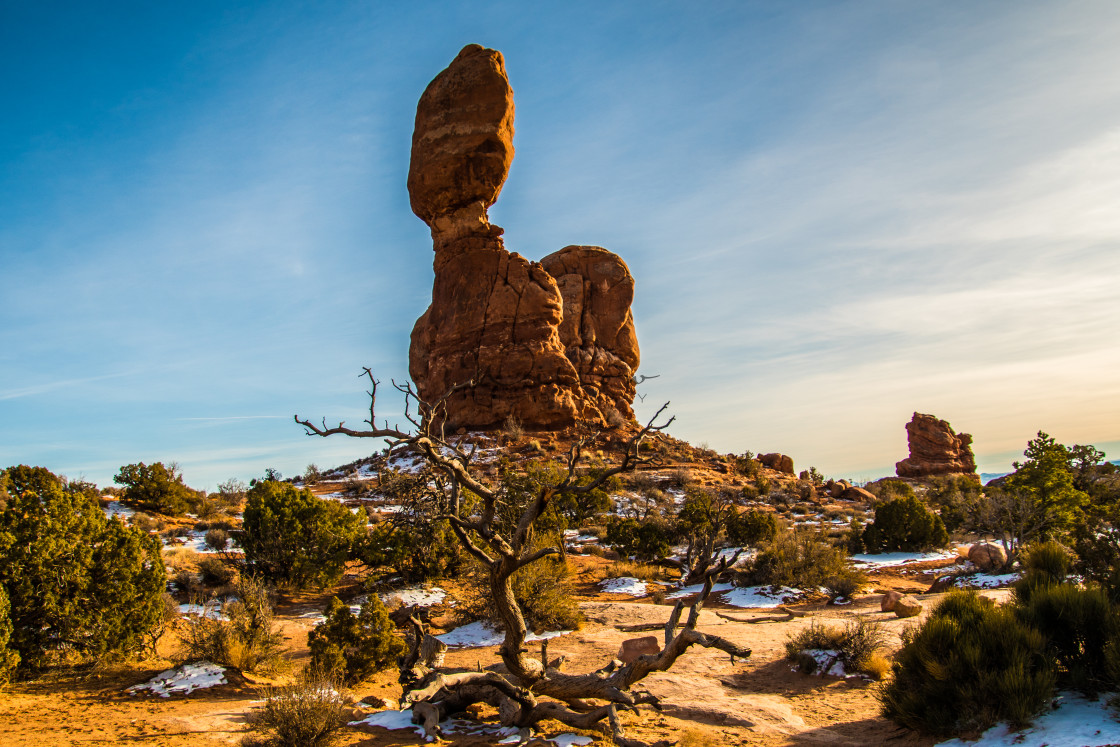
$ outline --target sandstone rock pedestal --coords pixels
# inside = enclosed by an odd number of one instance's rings
[[[912,419],[906,426],[910,456],[896,464],[896,473],[899,477],[920,478],[941,475],[958,474],[975,475],[976,466],[971,448],[972,436],[966,433],[955,434],[947,421],[940,420],[933,416],[914,412]]]
[[[505,250],[501,228],[490,224],[487,211],[499,195],[513,158],[514,104],[501,53],[470,44],[429,85],[418,103],[408,181],[412,210],[430,226],[435,251],[433,301],[412,331],[409,369],[422,400],[433,402],[457,386],[475,382],[448,398],[444,419],[447,427],[495,427],[512,415],[529,427],[563,427],[583,418],[606,423],[619,417],[632,421],[633,377],[640,358],[630,310],[634,283],[624,261],[599,247],[568,247],[538,263]]]

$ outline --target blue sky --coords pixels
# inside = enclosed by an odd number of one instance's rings
[[[192,486],[213,488],[223,479],[339,464],[376,450],[373,443],[309,439],[291,421],[292,414],[361,421],[365,403],[361,366],[370,365],[384,381],[406,377],[409,330],[430,301],[432,253],[427,228],[410,211],[405,186],[415,102],[429,80],[468,42],[502,50],[517,102],[516,160],[491,219],[506,229],[507,247],[535,260],[570,243],[603,245],[626,259],[639,283],[634,306],[645,375],[640,415],[670,399],[678,436],[725,451],[781,451],[830,475],[864,478],[887,474],[906,453],[904,425],[914,411],[932,413],[973,434],[981,470],[1005,470],[1037,430],[1120,455],[1120,45],[1120,5],[1112,3],[600,2],[591,3],[143,2],[0,4],[0,464],[32,463],[108,485],[121,464],[177,460]],[[380,413],[391,417],[400,405],[384,394]]]

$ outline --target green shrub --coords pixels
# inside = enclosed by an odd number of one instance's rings
[[[1104,591],[1098,587],[1082,588],[1072,584],[1060,583],[1048,584],[1037,578],[1025,600],[1016,589],[1016,610],[1021,620],[1042,633],[1047,638],[1048,648],[1060,667],[1061,686],[1078,690],[1088,695],[1115,689],[1120,682],[1117,676],[1120,672],[1120,617]]]
[[[846,599],[850,600],[856,594],[867,584],[866,575],[847,568],[845,573],[826,578],[822,585],[828,592],[830,600]]]
[[[162,628],[162,596],[167,582],[158,538],[106,518],[94,493],[86,485],[69,483],[42,468],[18,466],[0,473],[0,583],[7,591],[11,629],[9,646],[19,654],[21,670],[35,672],[62,656],[101,658],[132,653],[150,644]]]
[[[18,652],[9,647],[13,630],[10,617],[10,604],[4,587],[0,584],[0,688],[8,682],[11,674],[19,664],[20,658]]]
[[[247,747],[324,747],[336,741],[339,729],[347,722],[348,700],[338,692],[334,682],[304,673],[291,685],[266,689],[263,708],[248,719],[254,731],[263,733],[264,737],[249,737],[241,743]]]
[[[193,503],[198,500],[197,494],[185,485],[182,477],[173,463],[169,468],[161,462],[146,465],[141,463],[122,466],[113,481],[125,487],[122,500],[128,504],[144,510],[169,515],[180,515],[188,511]]]
[[[1054,540],[1028,546],[1019,559],[1023,569],[1022,578],[1014,584],[1016,597],[1021,602],[1026,602],[1035,588],[1052,586],[1065,582],[1072,568],[1073,559],[1068,550]]]
[[[940,517],[932,513],[916,496],[912,494],[889,500],[876,508],[874,522],[865,529],[862,536],[862,542],[868,552],[915,551],[926,550],[944,546],[950,538]]]
[[[423,470],[415,474],[388,472],[381,474],[379,492],[401,506],[401,510],[375,525],[357,547],[357,554],[367,566],[386,569],[406,583],[414,583],[461,575],[470,565],[469,557],[446,520],[438,518],[443,511],[443,494],[430,470]]]
[[[349,607],[333,596],[326,609],[326,619],[310,633],[308,640],[313,671],[340,680],[345,684],[352,685],[394,664],[398,656],[405,652],[405,643],[396,633],[387,611],[376,594],[371,594],[356,617]]]
[[[742,585],[781,585],[805,589],[814,589],[829,583],[838,584],[838,579],[849,578],[862,582],[866,578],[863,574],[848,566],[846,552],[842,549],[831,545],[823,535],[808,529],[799,529],[795,531],[780,530],[771,542],[738,577]]]
[[[212,556],[207,556],[198,561],[198,569],[203,583],[208,586],[223,586],[230,583],[235,575],[235,569],[219,558]]]
[[[901,498],[916,497],[913,489],[908,483],[902,480],[891,478],[887,478],[865,485],[865,489],[872,493],[882,501],[892,500],[896,498]]]
[[[538,633],[550,630],[579,630],[586,621],[572,592],[569,567],[564,560],[547,557],[523,567],[514,573],[511,580],[515,599],[522,612],[529,631]],[[461,613],[464,620],[488,619],[499,626],[503,623],[493,602],[488,571],[480,567],[470,578],[475,599],[463,606]]]
[[[335,582],[340,578],[352,548],[364,532],[365,520],[337,502],[318,498],[306,489],[301,490],[290,484],[269,480],[256,483],[249,491],[239,543],[244,551],[246,565],[251,573],[272,582],[285,584],[294,588],[305,588],[313,584],[321,587]]]
[[[1074,546],[1076,553],[1075,570],[1086,578],[1097,583],[1108,592],[1113,602],[1120,602],[1120,504],[1092,506],[1088,520],[1079,523],[1074,532]]]
[[[873,657],[886,646],[886,636],[880,624],[861,617],[840,628],[812,621],[808,627],[789,637],[785,645],[787,659],[798,664],[799,671],[809,674],[814,673],[819,665],[816,659],[803,653],[807,650],[820,650],[835,651],[837,659],[848,673],[871,672]]]
[[[238,582],[235,598],[221,605],[219,614],[208,614],[189,617],[186,626],[181,632],[181,649],[178,657],[186,661],[204,660],[243,671],[274,671],[282,665],[282,635],[275,625],[273,609],[267,588],[256,579],[245,577]]]
[[[972,513],[980,498],[982,486],[979,480],[973,476],[965,475],[946,475],[932,478],[926,496],[931,506],[936,508],[947,530],[952,533],[967,527]]]
[[[204,539],[205,545],[209,548],[216,551],[223,551],[227,549],[229,545],[230,537],[229,532],[224,529],[218,528],[208,529]]]
[[[879,693],[884,715],[906,727],[939,736],[984,730],[1000,721],[1007,721],[1014,728],[1024,727],[1041,711],[1054,691],[1057,673],[1054,662],[1046,650],[1046,638],[1037,630],[1022,622],[1011,609],[996,607],[992,601],[972,592],[956,591],[947,595],[923,625],[906,633],[892,669],[894,677]]]
[[[666,557],[671,551],[670,541],[672,533],[668,525],[659,519],[652,518],[642,521],[636,519],[613,516],[608,519],[603,542],[620,553],[623,557],[633,557],[642,561],[650,561]]]
[[[768,511],[752,510],[737,513],[729,519],[726,530],[727,540],[736,546],[753,547],[765,542],[772,540],[779,530],[779,523],[775,513]]]

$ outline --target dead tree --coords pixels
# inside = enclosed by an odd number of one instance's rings
[[[445,479],[444,513],[439,517],[448,521],[461,544],[488,569],[490,592],[504,628],[504,639],[498,650],[506,672],[452,671],[441,668],[443,651],[420,622],[414,620],[410,653],[402,661],[401,681],[405,688],[402,705],[412,704],[414,718],[430,735],[438,734],[438,722],[476,702],[486,702],[498,708],[502,723],[526,730],[546,718],[580,729],[602,728],[622,747],[641,747],[643,743],[626,738],[617,714],[619,709],[636,710],[639,705],[660,706],[651,693],[631,689],[651,672],[665,671],[692,645],[720,649],[734,658],[747,658],[752,651],[731,641],[696,630],[700,612],[720,574],[729,566],[725,558],[705,573],[703,591],[687,609],[687,619],[680,621],[686,608],[683,600],[676,604],[664,629],[665,644],[659,653],[643,655],[627,666],[615,661],[594,672],[579,674],[562,673],[563,660],[548,661],[545,647],[537,658],[524,646],[528,629],[513,590],[512,577],[518,570],[551,555],[561,555],[561,547],[532,548],[534,524],[559,493],[583,494],[601,487],[609,478],[651,461],[642,451],[643,442],[666,428],[674,418],[659,423],[668,403],[625,444],[619,463],[586,479],[579,473],[584,451],[596,434],[575,439],[567,455],[567,469],[561,480],[538,489],[509,531],[499,530],[500,491],[480,481],[473,472],[474,446],[466,451],[462,440],[451,440],[444,435],[445,403],[454,392],[472,384],[457,386],[432,404],[422,401],[410,384],[392,384],[405,398],[405,416],[412,430],[376,425],[375,414],[377,383],[368,367],[363,373],[371,382],[368,429],[352,430],[342,422],[333,427],[294,417],[309,435],[326,436],[341,434],[353,437],[386,439],[391,450],[407,447],[423,456]],[[470,513],[463,509],[464,489],[479,497]]]

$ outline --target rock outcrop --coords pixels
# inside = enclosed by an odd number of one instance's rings
[[[641,361],[631,309],[635,283],[627,266],[618,256],[599,246],[569,246],[542,259],[540,264],[556,281],[563,301],[563,317],[559,333],[566,355],[575,367],[585,396],[610,420],[612,410],[629,419],[633,418],[631,407],[635,394],[634,373]]]
[[[470,44],[428,86],[418,103],[408,181],[412,210],[430,226],[435,251],[433,301],[412,331],[409,368],[421,398],[431,403],[458,386],[474,381],[448,398],[444,418],[449,427],[493,427],[513,416],[529,427],[563,427],[581,418],[607,423],[618,418],[633,420],[634,374],[640,358],[630,308],[635,283],[623,260],[599,247],[567,247],[538,264],[505,249],[500,227],[490,224],[487,211],[499,196],[513,158],[514,99],[500,52]]]
[[[948,422],[929,415],[915,412],[911,421],[906,426],[910,456],[896,464],[896,473],[899,477],[920,478],[940,475],[959,474],[975,475],[976,467],[971,448],[972,438],[968,433],[955,434]]]
[[[786,474],[795,475],[794,463],[791,456],[778,453],[768,453],[766,454],[759,454],[756,458],[763,466]]]

